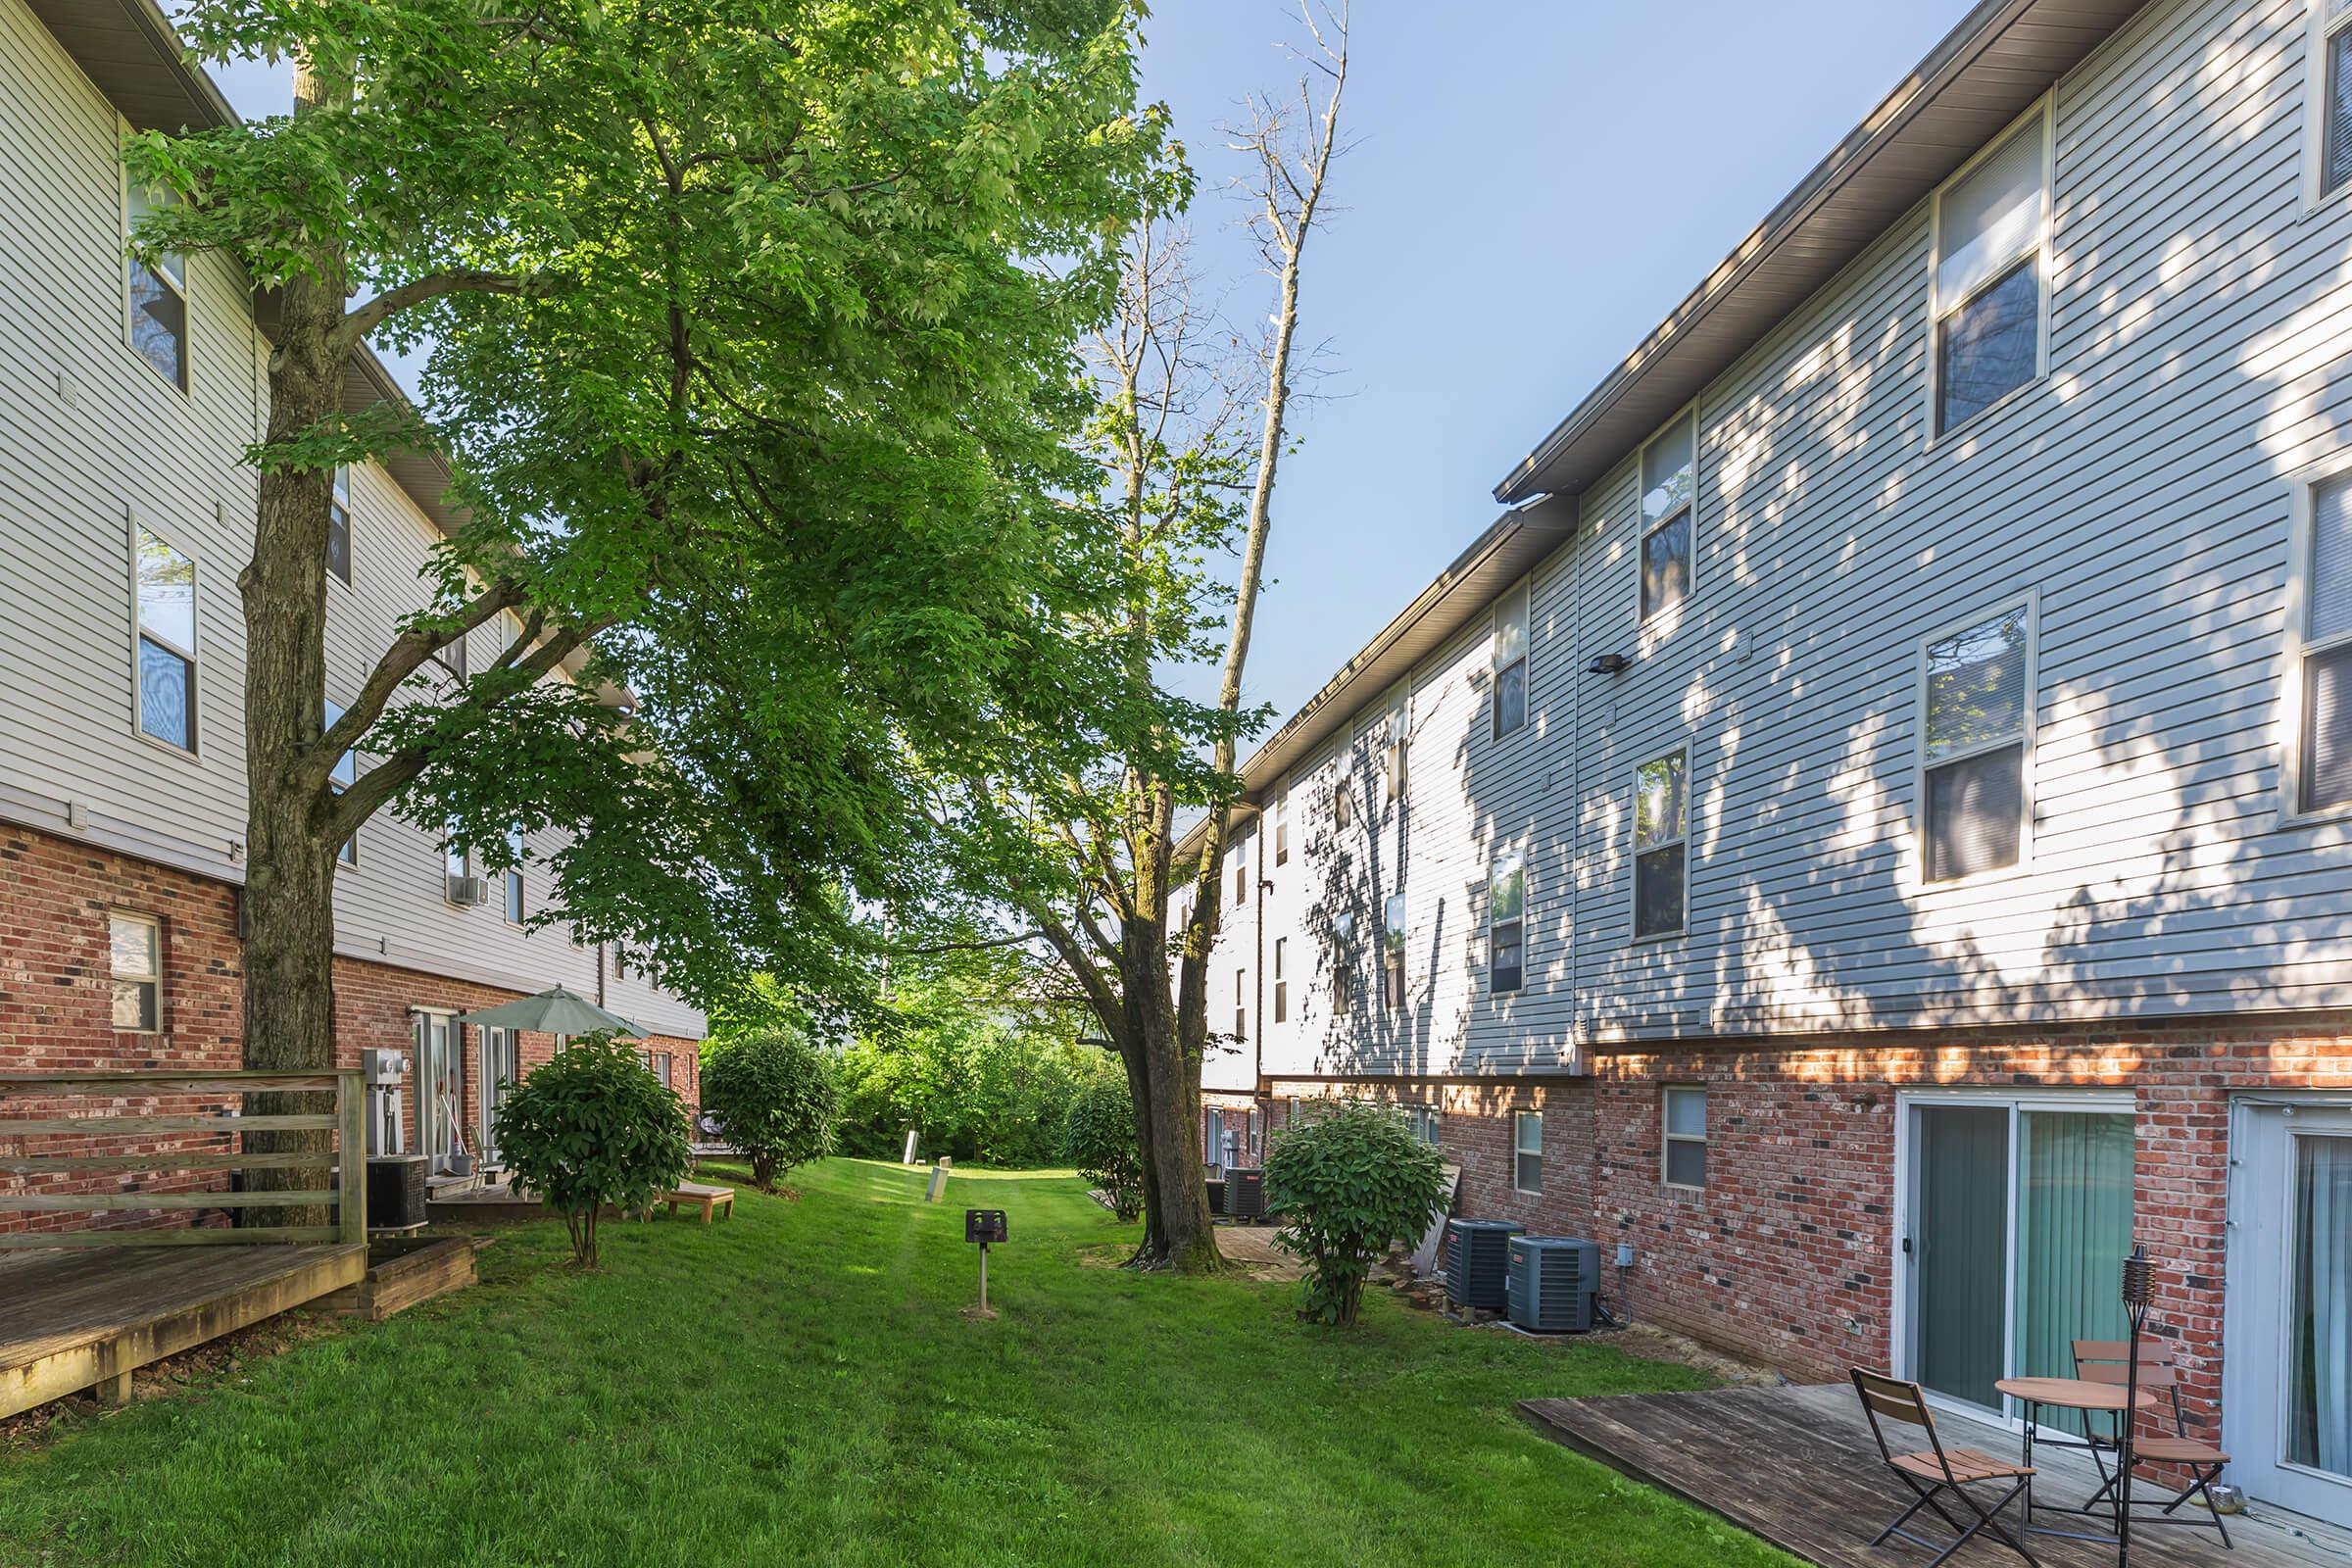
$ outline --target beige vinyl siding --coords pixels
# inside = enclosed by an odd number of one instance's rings
[[[189,391],[184,395],[156,374],[125,342],[118,115],[19,0],[0,0],[0,816],[235,882],[243,877],[242,614],[234,578],[250,556],[256,478],[237,459],[261,429],[266,364],[243,276],[220,256],[190,258]],[[443,900],[438,837],[383,813],[361,829],[360,863],[337,872],[338,952],[521,990],[594,986],[594,958],[554,931],[526,935],[505,924],[496,906],[459,912]],[[347,702],[405,612],[421,604],[433,531],[420,509],[377,466],[354,471],[354,584],[328,579],[328,697]],[[192,758],[141,739],[134,728],[128,523],[134,512],[197,561],[199,753]],[[675,1034],[701,1034],[701,1016],[678,1001],[648,996],[639,1009]],[[474,665],[487,662],[494,631],[475,636]]]

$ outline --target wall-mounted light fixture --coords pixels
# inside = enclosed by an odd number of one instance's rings
[[[1587,666],[1588,673],[1607,675],[1614,675],[1628,668],[1633,662],[1629,657],[1618,653],[1610,653],[1595,656]]]

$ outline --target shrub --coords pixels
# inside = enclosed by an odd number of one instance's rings
[[[1131,1222],[1141,1214],[1143,1203],[1143,1170],[1130,1088],[1123,1070],[1100,1073],[1078,1090],[1068,1108],[1064,1129],[1063,1157],[1076,1167],[1084,1179],[1109,1196],[1117,1218]]]
[[[702,1105],[718,1121],[725,1141],[749,1159],[756,1184],[772,1190],[778,1177],[797,1166],[825,1156],[833,1151],[840,1097],[831,1055],[796,1030],[770,1030],[747,1034],[713,1044],[706,1051],[701,1079]]]
[[[1274,1138],[1264,1172],[1267,1205],[1286,1222],[1275,1243],[1306,1261],[1307,1269],[1305,1318],[1345,1326],[1354,1322],[1370,1264],[1396,1243],[1417,1241],[1443,1210],[1447,1198],[1439,1152],[1413,1136],[1401,1114],[1392,1107],[1368,1102],[1344,1102]]]
[[[647,1069],[637,1052],[604,1035],[582,1037],[511,1088],[495,1115],[494,1142],[504,1159],[530,1189],[564,1213],[578,1262],[589,1269],[599,1265],[597,1222],[606,1204],[624,1209],[644,1207],[675,1188],[692,1167],[689,1123],[682,1102]]]
[[[1031,1168],[1060,1161],[1068,1108],[1079,1087],[1103,1062],[1103,1052],[1053,1037],[1044,1029],[1016,1028],[969,1015],[967,1003],[964,1013],[938,1019],[920,1015],[873,1030],[845,1049],[840,1061],[842,1093],[841,1147],[850,1153],[894,1159],[901,1155],[906,1131],[912,1127],[926,1155],[949,1155],[959,1163]]]

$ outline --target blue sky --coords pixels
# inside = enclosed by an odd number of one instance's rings
[[[1304,448],[1284,463],[1247,693],[1287,716],[1495,516],[1490,489],[1961,18],[1968,0],[1686,0],[1674,6],[1585,0],[1360,0],[1345,116],[1357,146],[1335,172],[1333,199],[1344,209],[1310,254],[1302,300],[1303,341],[1323,346],[1319,398],[1293,421]],[[1169,104],[1202,179],[1193,219],[1198,269],[1237,320],[1261,319],[1269,294],[1224,181],[1242,171],[1217,132],[1249,90],[1286,90],[1297,74],[1277,45],[1297,32],[1286,0],[1160,0],[1147,30],[1147,91]],[[249,115],[283,108],[284,74],[252,67],[223,74],[232,100]]]

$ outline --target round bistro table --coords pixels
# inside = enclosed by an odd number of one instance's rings
[[[2121,1385],[2059,1377],[2021,1377],[1998,1380],[1995,1390],[2018,1400],[2023,1407],[2023,1464],[2033,1467],[2040,1411],[2045,1406],[2091,1413],[2120,1414],[2126,1407],[2126,1391]],[[2034,1476],[2028,1475],[2025,1496],[2025,1530],[2062,1538],[2114,1544],[2119,1536],[2094,1534],[2036,1526],[2034,1522]],[[2045,1446],[2088,1449],[2093,1446],[2086,1440],[2080,1442],[2043,1441]],[[2157,1400],[2149,1391],[2139,1390],[2136,1408],[2153,1408]]]

